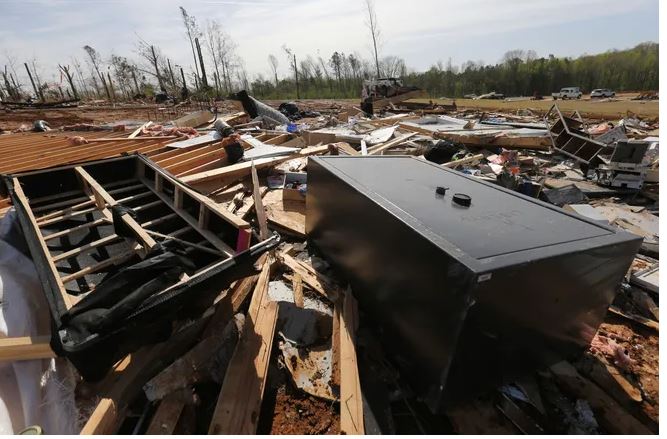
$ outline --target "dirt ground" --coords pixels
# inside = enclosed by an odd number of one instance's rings
[[[160,107],[156,105],[140,105],[124,104],[116,107],[110,106],[81,106],[74,108],[40,110],[32,109],[7,110],[0,108],[0,128],[9,131],[16,129],[23,125],[31,127],[35,120],[46,120],[52,128],[81,123],[99,124],[129,121],[141,122],[150,121],[157,123],[167,122],[206,105],[197,105],[186,107]],[[616,101],[603,102],[592,100],[586,97],[580,100],[557,101],[560,109],[566,112],[577,110],[583,115],[591,118],[618,119],[624,117],[630,112],[644,118],[658,118],[658,101],[631,101],[634,94],[620,95]],[[459,99],[454,100],[460,109],[476,109],[488,111],[505,111],[509,112],[520,109],[528,109],[537,113],[544,113],[556,102],[549,98],[541,101],[533,101],[526,98],[515,98],[511,101]],[[331,112],[346,111],[351,115],[356,114],[359,103],[359,99],[328,99],[314,100],[294,100],[300,108],[318,111],[325,115]],[[231,113],[242,109],[238,102],[226,101],[217,103],[222,113]],[[276,108],[284,101],[273,100],[264,102]],[[452,99],[433,99],[434,103],[451,104]],[[414,99],[413,102],[429,102],[429,99]]]
[[[587,95],[579,100],[561,100],[555,101],[550,97],[535,102],[529,98],[515,98],[509,101],[486,99],[475,100],[471,99],[455,99],[456,105],[460,108],[465,108],[485,110],[510,111],[521,109],[527,109],[540,113],[548,111],[555,102],[562,111],[569,112],[577,110],[583,115],[594,118],[621,118],[626,116],[628,111],[642,117],[657,118],[659,114],[659,101],[634,101],[630,98],[637,96],[637,92],[631,94],[619,94],[615,100],[609,101],[592,100]],[[447,104],[452,104],[452,99],[433,99],[434,103]],[[429,99],[414,99],[415,102],[429,102]]]
[[[45,120],[54,129],[62,126],[82,123],[91,124],[102,124],[129,121],[142,123],[148,121],[159,123],[170,121],[200,108],[206,108],[206,105],[192,105],[177,107],[163,107],[155,105],[135,105],[106,106],[102,107],[94,106],[81,106],[73,108],[49,109],[18,109],[14,110],[0,109],[0,128],[8,131],[16,129],[23,125],[31,127],[35,120]],[[220,111],[224,113],[239,112],[242,106],[225,102]]]
[[[642,328],[637,325],[630,328],[627,323],[620,319],[611,317],[601,325],[600,330],[608,334],[623,347],[633,361],[628,370],[628,377],[641,389],[643,396],[642,411],[658,424],[659,406],[659,338],[657,333]]]
[[[278,388],[270,434],[339,434],[340,416],[332,403],[295,391],[288,384]]]

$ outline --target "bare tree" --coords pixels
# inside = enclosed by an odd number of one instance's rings
[[[72,64],[76,73],[77,78],[78,76],[79,84],[80,88],[83,95],[86,96],[88,95],[88,89],[85,82],[81,65],[76,57],[72,57]]]
[[[219,93],[221,79],[220,74],[220,66],[221,62],[218,54],[223,50],[221,50],[224,45],[224,36],[220,24],[217,20],[209,20],[206,25],[205,34],[205,40],[206,46],[213,60],[215,72],[216,91]]]
[[[285,43],[282,47],[283,51],[285,52],[289,62],[292,70],[295,76],[296,90],[297,99],[299,99],[299,84],[298,69],[297,65],[296,56],[288,46]]]
[[[150,69],[139,69],[143,72],[153,76],[157,79],[158,85],[162,92],[167,92],[162,76],[161,71],[169,71],[159,48],[157,49],[152,45],[137,35],[139,39],[137,46],[137,54],[146,61],[150,65]]]
[[[74,84],[74,79],[72,74],[70,70],[70,66],[63,66],[59,64],[58,65],[59,68],[66,77],[69,83],[70,87],[72,91],[72,94],[75,99],[79,99],[78,93]]]
[[[382,70],[384,74],[388,77],[399,77],[403,76],[407,73],[407,69],[405,63],[403,59],[395,56],[386,56],[381,60]]]
[[[9,82],[11,82],[12,87],[16,95],[16,97],[18,100],[23,93],[22,85],[19,81],[19,76],[16,70],[17,61],[15,56],[8,51],[6,49],[4,53],[7,63],[5,66],[5,70],[4,74],[8,76]],[[7,67],[9,67],[9,72]]]
[[[101,57],[97,51],[92,47],[88,45],[83,47],[89,57],[89,62],[93,70],[97,75],[101,82],[105,90],[108,99],[111,100],[112,99],[111,94],[103,74],[100,69],[102,65],[102,61]],[[94,80],[95,85],[97,80]]]
[[[278,87],[278,78],[277,74],[278,64],[278,60],[276,56],[272,54],[269,54],[268,59],[270,66],[274,76],[276,88]]]
[[[380,67],[378,55],[378,51],[377,47],[380,36],[380,32],[377,21],[377,17],[375,13],[374,2],[373,0],[364,0],[366,5],[368,17],[366,23],[365,23],[369,30],[372,38],[376,68],[377,76],[379,79],[380,75]]]
[[[188,14],[184,7],[180,6],[181,13],[186,30],[186,36],[187,36],[191,46],[195,68],[196,74],[198,78],[200,74],[198,66],[198,62],[196,53],[195,48],[195,39],[202,35],[201,34],[196,21],[195,17]]]

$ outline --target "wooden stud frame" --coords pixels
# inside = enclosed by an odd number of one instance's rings
[[[5,179],[27,238],[31,252],[45,283],[60,297],[56,306],[63,311],[71,308],[78,298],[68,293],[64,285],[82,277],[125,262],[135,256],[144,257],[161,240],[175,240],[192,250],[219,256],[222,260],[248,248],[250,244],[248,237],[250,226],[247,222],[221,208],[217,204],[181,183],[145,157],[135,155],[126,157],[98,161],[6,176]],[[84,253],[97,251],[108,245],[126,239],[112,233],[77,247],[66,248],[54,255],[46,244],[57,238],[62,238],[74,232],[94,228],[113,223],[111,208],[128,201],[141,204],[132,206],[135,211],[149,210],[159,205],[173,212],[139,223],[128,213],[121,215],[121,219],[132,233],[135,239],[128,239],[129,249],[71,273],[61,273],[57,267],[57,263]],[[30,199],[22,183],[24,177],[31,176],[31,180],[40,173],[46,181],[71,169],[81,183],[81,192],[69,191]],[[109,166],[124,166],[123,160],[136,171],[135,178],[102,184],[94,177],[97,166],[112,162],[118,162]],[[100,211],[101,218],[44,235],[41,230],[46,226],[53,228],[59,222]],[[214,215],[220,218],[237,229],[237,236],[220,236],[208,227]],[[180,220],[188,225],[168,233],[163,233],[150,229],[161,223]],[[200,241],[196,242],[177,237],[193,231],[198,233]],[[198,206],[192,213],[183,208],[184,197]]]

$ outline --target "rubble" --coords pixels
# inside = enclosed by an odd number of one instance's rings
[[[61,432],[101,433],[269,433],[318,434],[409,433],[650,434],[658,431],[658,281],[659,266],[658,193],[659,145],[656,120],[642,120],[632,115],[613,121],[565,116],[555,105],[550,112],[484,113],[450,105],[405,101],[406,96],[375,99],[373,115],[335,104],[306,101],[263,103],[242,91],[235,102],[220,103],[223,112],[200,108],[175,115],[146,114],[132,122],[45,120],[53,130],[0,135],[0,170],[7,188],[0,200],[0,245],[14,246],[34,262],[47,298],[56,304],[29,329],[2,328],[0,356],[7,362],[21,360],[40,371],[40,360],[57,356],[58,374],[76,368],[67,384],[78,417]],[[405,260],[420,256],[409,248],[439,227],[443,210],[405,216],[405,221],[433,222],[429,228],[404,241],[396,231],[379,234],[388,211],[417,201],[418,187],[399,201],[392,199],[424,175],[395,167],[369,195],[389,201],[376,215],[345,190],[380,172],[374,162],[407,162],[436,171],[442,180],[429,190],[429,207],[446,205],[472,222],[488,221],[488,235],[448,236],[459,254],[481,252],[485,244],[502,241],[502,252],[520,253],[519,245],[531,236],[543,240],[557,232],[558,221],[535,222],[523,207],[511,218],[503,212],[513,198],[610,236],[635,236],[639,253],[612,256],[588,268],[574,253],[559,263],[559,276],[526,270],[502,287],[494,283],[512,268],[476,273],[475,295],[466,296],[455,275],[447,285],[461,298],[461,350],[471,362],[452,365],[470,379],[447,384],[408,364],[418,357],[422,366],[440,354],[431,346],[444,326],[454,335],[456,319],[425,300],[438,275],[427,271],[435,262],[433,255],[417,269]],[[546,343],[523,337],[538,326],[545,293],[552,292],[550,332],[572,323],[569,339],[581,341],[556,363],[499,368],[512,352],[493,355],[493,342],[469,338],[479,324],[537,353]],[[168,281],[189,287],[177,311],[141,315],[147,303],[172,303],[169,286],[128,295],[125,301],[101,297],[128,270],[155,262],[153,250],[163,248],[194,260],[196,269],[180,262]],[[63,348],[72,321],[83,308],[99,314],[85,314],[88,337],[132,327],[135,331],[106,352],[76,354]],[[580,273],[607,273],[590,284],[606,285],[594,308],[574,312],[576,300],[595,289],[576,277]],[[342,175],[337,186],[318,172],[320,164],[355,160],[361,172]],[[462,397],[436,403],[438,391],[422,392],[424,387],[448,385],[461,390]],[[582,246],[578,231],[562,231],[554,245]],[[210,276],[212,265],[232,263],[234,276]],[[162,276],[126,280],[135,293]],[[516,331],[491,325],[492,320],[522,322]],[[491,189],[496,196],[483,202],[474,185]],[[62,428],[46,417],[34,421],[49,430]],[[389,315],[398,326],[395,337],[387,337]],[[500,262],[500,253],[478,253],[476,257]],[[392,297],[388,288],[399,277],[404,284]],[[465,216],[466,209],[479,213],[480,202],[487,210],[482,217]],[[529,313],[507,298],[516,296],[523,307],[534,297]],[[105,320],[95,302],[109,300]],[[114,244],[131,253],[106,264],[117,255]],[[315,220],[329,224],[320,235],[314,231]],[[361,287],[364,275],[374,279],[370,291]],[[318,210],[325,203],[339,203],[335,211]],[[23,230],[23,234],[9,238],[3,229]],[[577,326],[576,315],[589,315],[586,325]],[[514,237],[507,231],[518,224],[525,229]],[[484,282],[495,286],[493,295],[483,293]],[[249,247],[256,250],[250,258],[239,252]],[[379,302],[368,303],[372,294],[384,295]],[[399,340],[411,336],[411,351]],[[332,256],[345,247],[346,260]],[[388,260],[371,276],[371,267]],[[393,309],[382,308],[395,296]],[[385,249],[372,257],[374,247]]]

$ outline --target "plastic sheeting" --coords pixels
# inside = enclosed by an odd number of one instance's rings
[[[14,362],[0,362],[0,434],[14,434],[31,425],[40,425],[47,434],[77,434],[79,430],[78,413],[74,400],[75,374],[69,364],[65,360],[51,359]],[[33,336],[49,334],[50,318],[49,310],[34,265],[31,260],[6,241],[18,242],[22,240],[20,229],[14,226],[13,221],[15,217],[11,211],[0,222],[0,247],[0,300],[2,304],[0,311],[0,337],[10,337]]]

